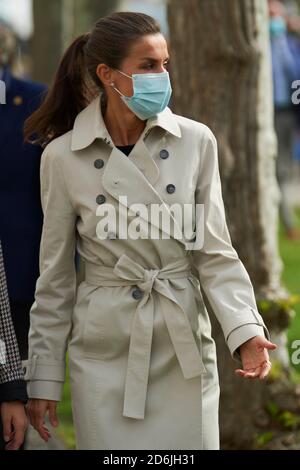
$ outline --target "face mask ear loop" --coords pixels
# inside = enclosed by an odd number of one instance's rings
[[[120,96],[127,97],[121,93],[114,85],[114,82],[113,82],[109,85],[111,86],[118,92]],[[128,75],[125,73],[117,69],[114,69],[118,72],[132,79],[133,78],[129,75]]]
[[[121,71],[122,70],[115,69],[115,70],[124,75],[127,76],[127,77],[132,79],[133,78],[129,75]]]
[[[126,96],[124,95],[115,87],[113,83],[112,83],[109,85],[113,87],[115,91],[117,91],[120,96]]]

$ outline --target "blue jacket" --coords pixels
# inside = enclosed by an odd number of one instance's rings
[[[291,97],[293,92],[292,87],[292,82],[298,79],[296,63],[289,46],[288,38],[286,34],[282,34],[271,38],[271,51],[272,63],[273,85],[274,104],[276,109],[283,108],[292,108],[292,104]]]
[[[6,104],[0,105],[0,218],[0,237],[2,242],[4,261],[10,300],[29,301],[34,302],[35,285],[39,274],[39,250],[43,219],[40,197],[40,178],[39,174],[41,153],[43,149],[39,146],[24,143],[23,134],[23,127],[25,119],[38,107],[46,89],[45,85],[34,83],[28,80],[18,79],[11,75],[9,70],[5,67],[2,79],[6,84]]]

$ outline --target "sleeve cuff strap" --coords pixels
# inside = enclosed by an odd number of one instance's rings
[[[65,369],[66,367],[65,362],[53,361],[48,361],[33,355],[33,358],[29,360],[21,362],[24,367],[25,380],[28,381],[40,381],[38,380],[54,382],[58,381],[64,382],[65,378]]]

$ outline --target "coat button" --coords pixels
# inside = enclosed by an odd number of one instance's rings
[[[166,188],[168,193],[170,193],[170,194],[175,192],[175,185],[173,184],[168,184]]]
[[[101,194],[102,195],[98,195],[96,198],[96,202],[99,204],[103,204],[105,202],[106,198],[105,196]]]
[[[27,367],[26,369],[25,365],[22,369],[23,374],[25,375],[27,371]]]
[[[104,166],[104,161],[101,159],[96,159],[94,162],[94,164],[95,168],[100,169]]]
[[[164,149],[162,149],[159,154],[162,159],[164,159],[168,158],[169,154],[168,150]]]
[[[143,296],[143,292],[138,288],[137,288],[133,290],[132,293],[133,298],[137,300],[141,299]]]

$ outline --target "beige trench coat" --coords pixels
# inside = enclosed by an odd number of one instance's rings
[[[257,309],[253,289],[248,274],[232,245],[226,223],[219,172],[216,140],[210,129],[203,124],[175,114],[168,108],[146,122],[146,126],[129,157],[115,147],[103,120],[99,96],[77,116],[73,130],[54,140],[44,148],[41,164],[41,191],[44,219],[40,253],[40,275],[36,286],[35,301],[31,309],[31,320],[26,377],[29,397],[60,400],[65,376],[65,356],[68,347],[73,414],[78,449],[219,449],[218,411],[219,391],[215,346],[208,314],[200,290],[201,284],[223,330],[232,357],[241,360],[236,350],[243,342],[256,335],[270,336]],[[100,239],[96,230],[100,218],[98,212],[101,203],[114,206],[117,214],[128,207],[128,225],[140,219],[141,225],[158,229],[159,237],[124,238],[110,226],[110,238]],[[204,204],[203,247],[191,250],[190,238],[184,234],[184,222],[169,209],[173,203],[193,205]],[[172,222],[168,228],[146,216],[143,210],[136,212],[133,203],[144,203],[146,208],[159,203]],[[74,252],[76,245],[82,261],[79,280],[74,265]],[[119,206],[119,196],[127,196],[126,202]],[[196,213],[192,211],[193,225],[197,230]],[[183,237],[176,236],[175,227]],[[173,191],[166,190],[171,184]]]

